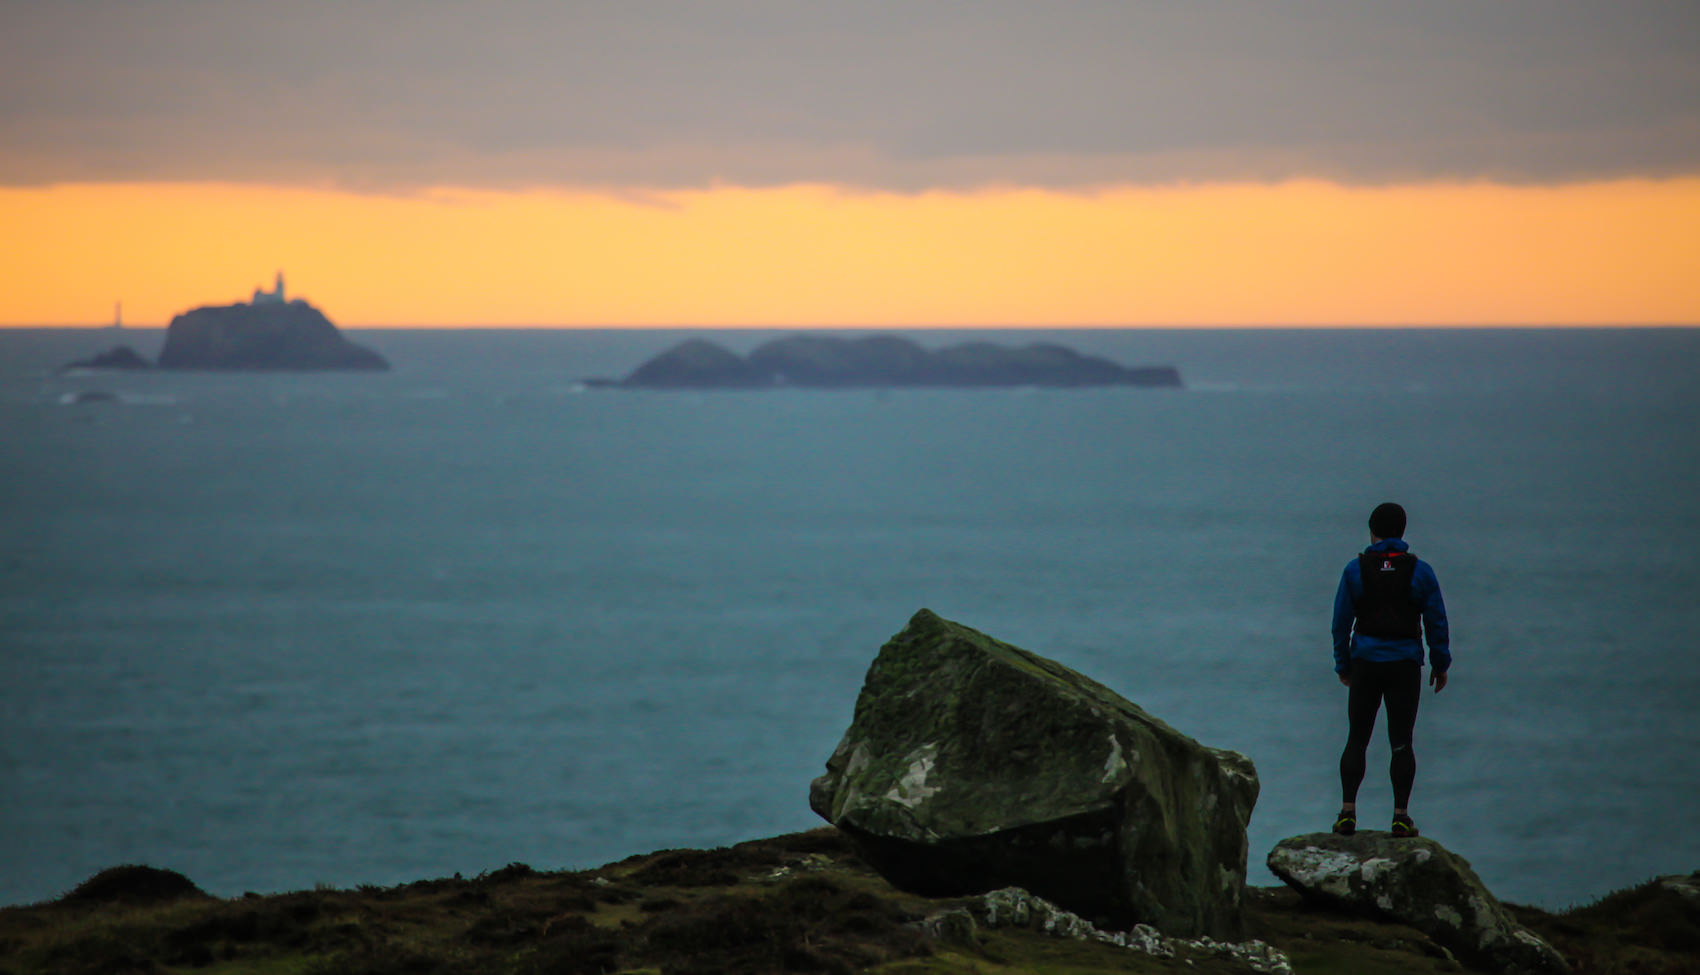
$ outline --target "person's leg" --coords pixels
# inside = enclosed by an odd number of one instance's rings
[[[1416,831],[1408,816],[1408,806],[1416,771],[1413,742],[1415,721],[1420,701],[1422,684],[1421,667],[1412,660],[1389,665],[1385,687],[1388,736],[1391,749],[1390,775],[1394,794],[1394,815],[1396,820],[1403,818],[1407,835],[1415,835]]]
[[[1380,668],[1374,664],[1366,661],[1352,660],[1351,683],[1348,695],[1348,715],[1349,729],[1348,740],[1340,758],[1340,773],[1342,789],[1342,810],[1355,811],[1355,800],[1366,771],[1366,753],[1373,731],[1382,696]]]

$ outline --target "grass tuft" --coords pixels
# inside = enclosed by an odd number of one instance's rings
[[[1609,893],[1597,901],[1556,915],[1531,907],[1507,905],[1520,922],[1539,933],[1570,959],[1575,975],[1689,975],[1700,972],[1700,901],[1670,886],[1661,878]]]

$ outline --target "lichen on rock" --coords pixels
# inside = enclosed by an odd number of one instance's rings
[[[1106,931],[1076,914],[1020,888],[1012,887],[989,892],[969,901],[966,911],[970,933],[975,919],[989,928],[1024,928],[1042,932],[1053,937],[1105,943],[1165,959],[1187,954],[1234,958],[1253,972],[1271,975],[1290,975],[1294,971],[1286,954],[1262,940],[1254,939],[1242,942],[1219,941],[1206,937],[1191,939],[1166,936],[1148,924],[1138,924],[1125,931]],[[960,908],[924,919],[922,929],[948,931],[952,924],[961,927]]]
[[[855,839],[865,859],[897,885],[923,894],[958,897],[1018,885],[1099,922],[1120,928],[1147,922],[1172,935],[1239,936],[1246,853],[1245,829],[1259,788],[1252,762],[1237,753],[1204,747],[1110,690],[1061,664],[921,610],[880,652],[869,671],[850,726],[811,790],[811,808]]]
[[[1487,889],[1466,862],[1430,838],[1395,838],[1386,833],[1363,831],[1351,836],[1320,833],[1283,839],[1267,856],[1269,870],[1306,897],[1351,911],[1405,923],[1425,933],[1470,964],[1510,973],[1567,973],[1570,967],[1553,947],[1518,923]]]

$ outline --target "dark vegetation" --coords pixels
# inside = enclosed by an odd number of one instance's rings
[[[1654,881],[1610,894],[1596,902],[1556,915],[1533,908],[1508,905],[1521,923],[1537,931],[1565,955],[1577,975],[1630,972],[1646,975],[1687,975],[1700,972],[1700,897],[1686,896]]]
[[[716,850],[662,850],[584,872],[542,872],[518,863],[474,878],[422,881],[396,887],[309,891],[225,900],[209,897],[179,873],[135,865],[105,870],[55,902],[0,910],[0,974],[275,973],[372,975],[678,973],[958,973],[1245,972],[1230,959],[1185,949],[1167,960],[1104,944],[1061,940],[1033,931],[984,928],[943,940],[927,936],[915,922],[958,904],[898,892],[865,867],[839,832],[826,828]],[[1700,972],[1700,903],[1652,883],[1562,914],[1513,907],[1522,921],[1563,950],[1580,975]],[[1288,890],[1273,887],[1250,892],[1248,934],[1282,948],[1300,972],[1405,973],[1463,970],[1421,932],[1314,908]]]

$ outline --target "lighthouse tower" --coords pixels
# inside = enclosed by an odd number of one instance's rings
[[[264,304],[283,303],[287,300],[285,296],[284,273],[280,270],[276,274],[274,290],[268,292],[257,287],[252,294],[251,304],[257,305]]]

